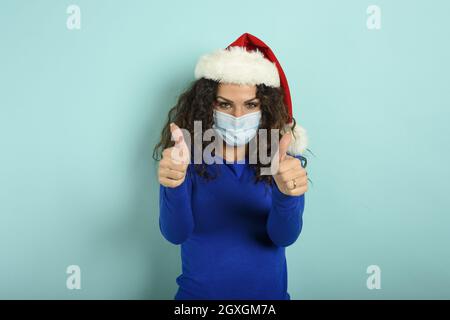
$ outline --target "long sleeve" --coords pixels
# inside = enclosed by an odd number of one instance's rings
[[[273,243],[278,246],[286,247],[294,243],[301,233],[303,222],[303,214],[305,203],[305,194],[298,196],[292,196],[283,194],[279,189],[275,182],[272,184],[272,206],[268,216],[267,225],[266,225],[268,234]]]
[[[159,225],[162,235],[170,242],[174,244],[181,244],[188,238],[193,231],[194,227],[194,222],[191,203],[192,183],[189,166],[184,182],[180,186],[173,188],[165,187],[160,184],[160,208]]]

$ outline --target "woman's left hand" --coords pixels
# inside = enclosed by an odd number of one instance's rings
[[[306,170],[303,168],[299,159],[286,154],[291,138],[291,134],[287,133],[281,138],[279,146],[279,165],[277,173],[273,177],[280,191],[286,195],[295,196],[299,196],[305,193],[308,189],[308,179]]]

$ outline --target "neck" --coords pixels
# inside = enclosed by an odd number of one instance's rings
[[[238,146],[240,147],[234,146],[230,146],[224,143],[221,147],[217,148],[217,151],[219,154],[224,160],[232,162],[233,161],[238,161],[244,159],[246,154],[246,146]]]

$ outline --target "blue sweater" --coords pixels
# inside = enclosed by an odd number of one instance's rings
[[[301,231],[304,206],[304,196],[289,196],[280,192],[274,181],[271,187],[263,182],[255,183],[255,172],[248,164],[236,163],[214,163],[207,166],[207,171],[213,175],[217,174],[217,178],[207,181],[196,173],[192,163],[188,167],[185,180],[180,186],[173,188],[160,186],[160,209],[159,226],[164,237],[173,244],[181,244],[182,273],[175,279],[179,289],[174,298],[178,300],[187,299],[260,299],[291,300],[287,288],[287,267],[285,253],[285,247],[295,242]]]

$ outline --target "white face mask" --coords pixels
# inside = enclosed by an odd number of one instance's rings
[[[226,113],[215,110],[213,112],[214,121],[213,128],[228,145],[237,146],[241,146],[247,144],[256,134],[261,118],[261,111],[253,112],[239,117],[235,117]]]

